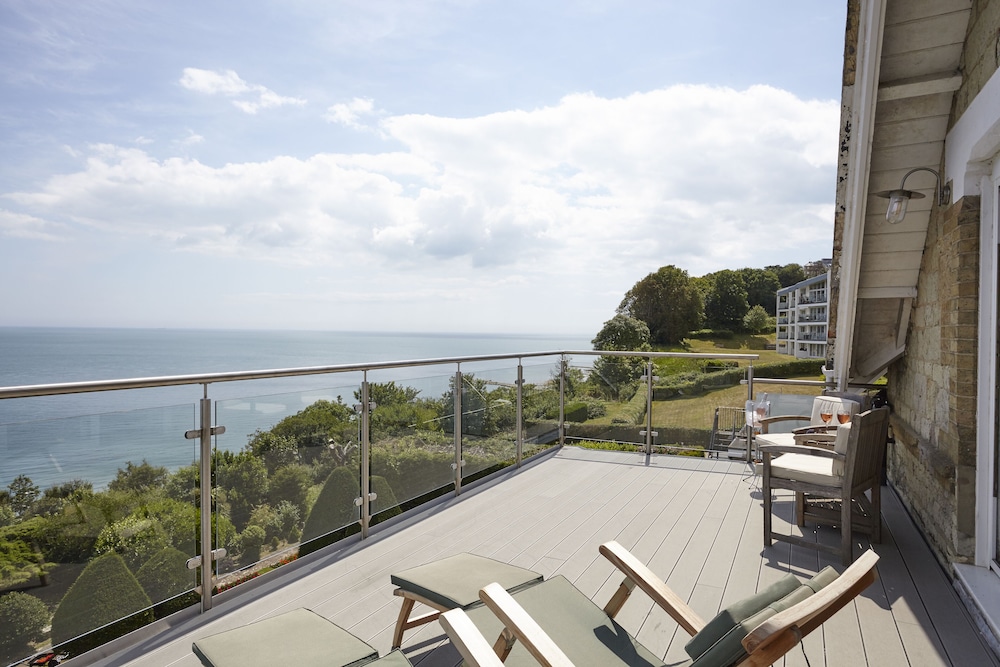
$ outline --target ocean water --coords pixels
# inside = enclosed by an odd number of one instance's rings
[[[510,335],[409,333],[31,328],[0,328],[0,387],[221,372],[292,368],[483,355],[591,349],[590,336]],[[42,488],[80,478],[94,483],[96,488],[104,487],[129,460],[176,468],[197,460],[196,440],[186,440],[183,432],[197,427],[197,404],[207,390],[202,385],[0,400],[0,489],[22,473]],[[239,450],[255,430],[264,429],[321,398],[352,403],[363,376],[353,373],[211,384],[206,392],[216,403],[215,423],[226,426],[226,434],[217,438],[216,447]],[[436,397],[446,392],[456,364],[368,372],[370,382],[392,381],[419,389],[424,396]],[[505,384],[516,380],[516,360],[462,364],[462,371]],[[530,383],[551,377],[559,358],[524,359],[525,377]]]

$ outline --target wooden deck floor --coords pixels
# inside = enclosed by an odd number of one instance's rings
[[[192,640],[299,607],[309,607],[371,643],[384,655],[388,650],[400,600],[392,595],[390,573],[465,550],[536,570],[546,575],[562,574],[602,606],[621,579],[599,555],[597,545],[613,538],[631,550],[707,619],[723,605],[746,596],[789,571],[805,577],[835,561],[822,553],[783,544],[762,550],[762,494],[741,464],[690,458],[587,451],[568,447],[549,459],[527,467],[501,481],[444,502],[422,516],[311,560],[304,559],[250,585],[254,588],[218,599],[213,611],[178,622],[175,627],[91,664],[196,667],[200,664],[191,651]],[[841,665],[998,665],[942,571],[892,492],[885,492],[883,543],[874,547],[880,555],[879,580],[856,601],[811,635],[784,660],[786,665],[834,666]],[[681,660],[686,635],[641,593],[634,594],[617,619],[655,653]],[[414,664],[423,667],[449,667],[461,662],[435,622],[407,634],[403,649]],[[777,506],[789,518],[792,497],[778,496]],[[816,539],[837,540],[832,530],[821,530]],[[775,526],[791,530],[786,521]]]

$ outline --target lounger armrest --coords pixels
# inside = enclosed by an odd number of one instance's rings
[[[763,417],[759,422],[762,433],[767,433],[770,424],[775,422],[796,420],[794,421],[804,421],[809,422],[811,418],[809,416],[789,415],[778,415],[780,416]]]
[[[489,643],[462,608],[457,608],[442,614],[438,620],[465,661],[474,667],[503,667],[503,663]]]
[[[862,555],[837,579],[810,597],[763,622],[742,640],[743,647],[752,656],[756,651],[760,659],[752,664],[770,664],[772,654],[775,660],[788,649],[781,647],[791,634],[799,640],[827,620],[857,596],[877,579],[876,565],[879,557],[872,549]]]
[[[570,660],[537,623],[499,583],[492,583],[480,590],[480,598],[525,647],[542,667],[574,667]]]
[[[768,444],[759,446],[760,452],[764,454],[788,454],[790,453],[817,456],[823,458],[846,459],[845,455],[831,450],[820,447],[813,447],[802,445],[792,445]]]
[[[600,553],[625,574],[627,580],[632,582],[642,590],[665,611],[691,636],[697,634],[705,625],[705,621],[644,564],[617,542],[611,541],[600,546]]]

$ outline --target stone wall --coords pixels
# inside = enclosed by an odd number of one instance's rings
[[[894,410],[892,422],[895,442],[888,451],[889,477],[916,519],[922,524],[927,537],[944,561],[969,562],[974,556],[978,286],[980,197],[967,196],[930,220],[905,356],[889,369],[889,398]]]
[[[956,94],[951,117],[951,126],[955,123],[1000,65],[1000,3],[983,0],[974,0],[972,7],[960,69],[963,77],[962,85]]]

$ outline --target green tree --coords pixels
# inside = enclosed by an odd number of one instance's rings
[[[121,619],[129,618],[104,632],[98,633],[88,644],[94,646],[138,628],[152,621],[151,602],[135,577],[117,553],[109,552],[91,561],[69,589],[58,605],[52,619],[51,635],[54,644],[59,644]]]
[[[292,437],[299,447],[325,447],[331,439],[337,441],[347,441],[356,436],[357,430],[356,417],[352,409],[345,405],[339,399],[335,402],[324,400],[317,401],[295,415],[287,417],[278,422],[271,430],[275,435]]]
[[[225,499],[229,507],[230,518],[238,529],[245,528],[253,507],[266,501],[269,483],[267,469],[263,461],[248,452],[240,452],[221,465],[217,477],[218,485],[225,490]]]
[[[778,278],[782,288],[793,285],[806,279],[806,274],[802,266],[796,263],[791,263],[782,266],[778,265],[773,265],[765,267],[766,270],[771,270]]]
[[[0,664],[10,664],[33,653],[30,643],[42,640],[45,636],[44,631],[49,622],[50,615],[46,606],[40,599],[22,592],[15,591],[0,596]]]
[[[31,479],[24,474],[20,474],[8,485],[9,499],[9,505],[16,517],[21,518],[27,515],[39,496],[39,487],[33,483]]]
[[[747,301],[747,292],[739,273],[731,270],[723,270],[713,274],[713,281],[712,290],[706,301],[705,308],[706,319],[710,327],[737,330],[742,327],[743,318],[749,308]]]
[[[672,265],[662,267],[638,282],[627,292],[616,312],[644,322],[650,330],[650,342],[663,345],[679,343],[690,331],[700,328],[704,306],[701,295],[692,282],[687,272]]]
[[[251,437],[246,448],[255,456],[263,460],[269,474],[272,474],[281,467],[298,463],[300,459],[298,445],[295,438],[287,435],[279,435],[271,431],[263,431],[257,430]]]
[[[169,473],[166,467],[150,465],[145,459],[138,466],[128,461],[125,470],[119,468],[115,479],[108,484],[109,489],[115,491],[130,491],[143,492],[164,486],[169,478]]]
[[[773,271],[766,269],[743,268],[739,270],[747,292],[747,303],[751,309],[756,305],[762,306],[768,315],[774,316],[776,312],[776,294],[781,285],[779,278]]]
[[[238,542],[240,550],[240,562],[244,565],[249,565],[255,563],[261,559],[263,545],[266,540],[266,533],[265,529],[257,525],[248,525],[244,531],[240,534]]]
[[[650,351],[648,325],[640,320],[618,313],[611,320],[607,321],[592,342],[595,350],[606,351]],[[635,381],[641,376],[645,368],[645,361],[641,357],[619,356],[601,356],[593,363],[593,373],[607,385],[616,397],[623,395],[623,389],[634,385]]]
[[[288,501],[294,504],[301,512],[305,512],[308,491],[312,484],[312,476],[311,469],[307,466],[301,465],[290,465],[279,469],[270,480],[268,495],[271,505],[276,506],[283,501]]]
[[[752,333],[759,333],[764,331],[769,328],[771,318],[761,305],[754,305],[747,313],[744,317],[744,326],[746,330]]]

